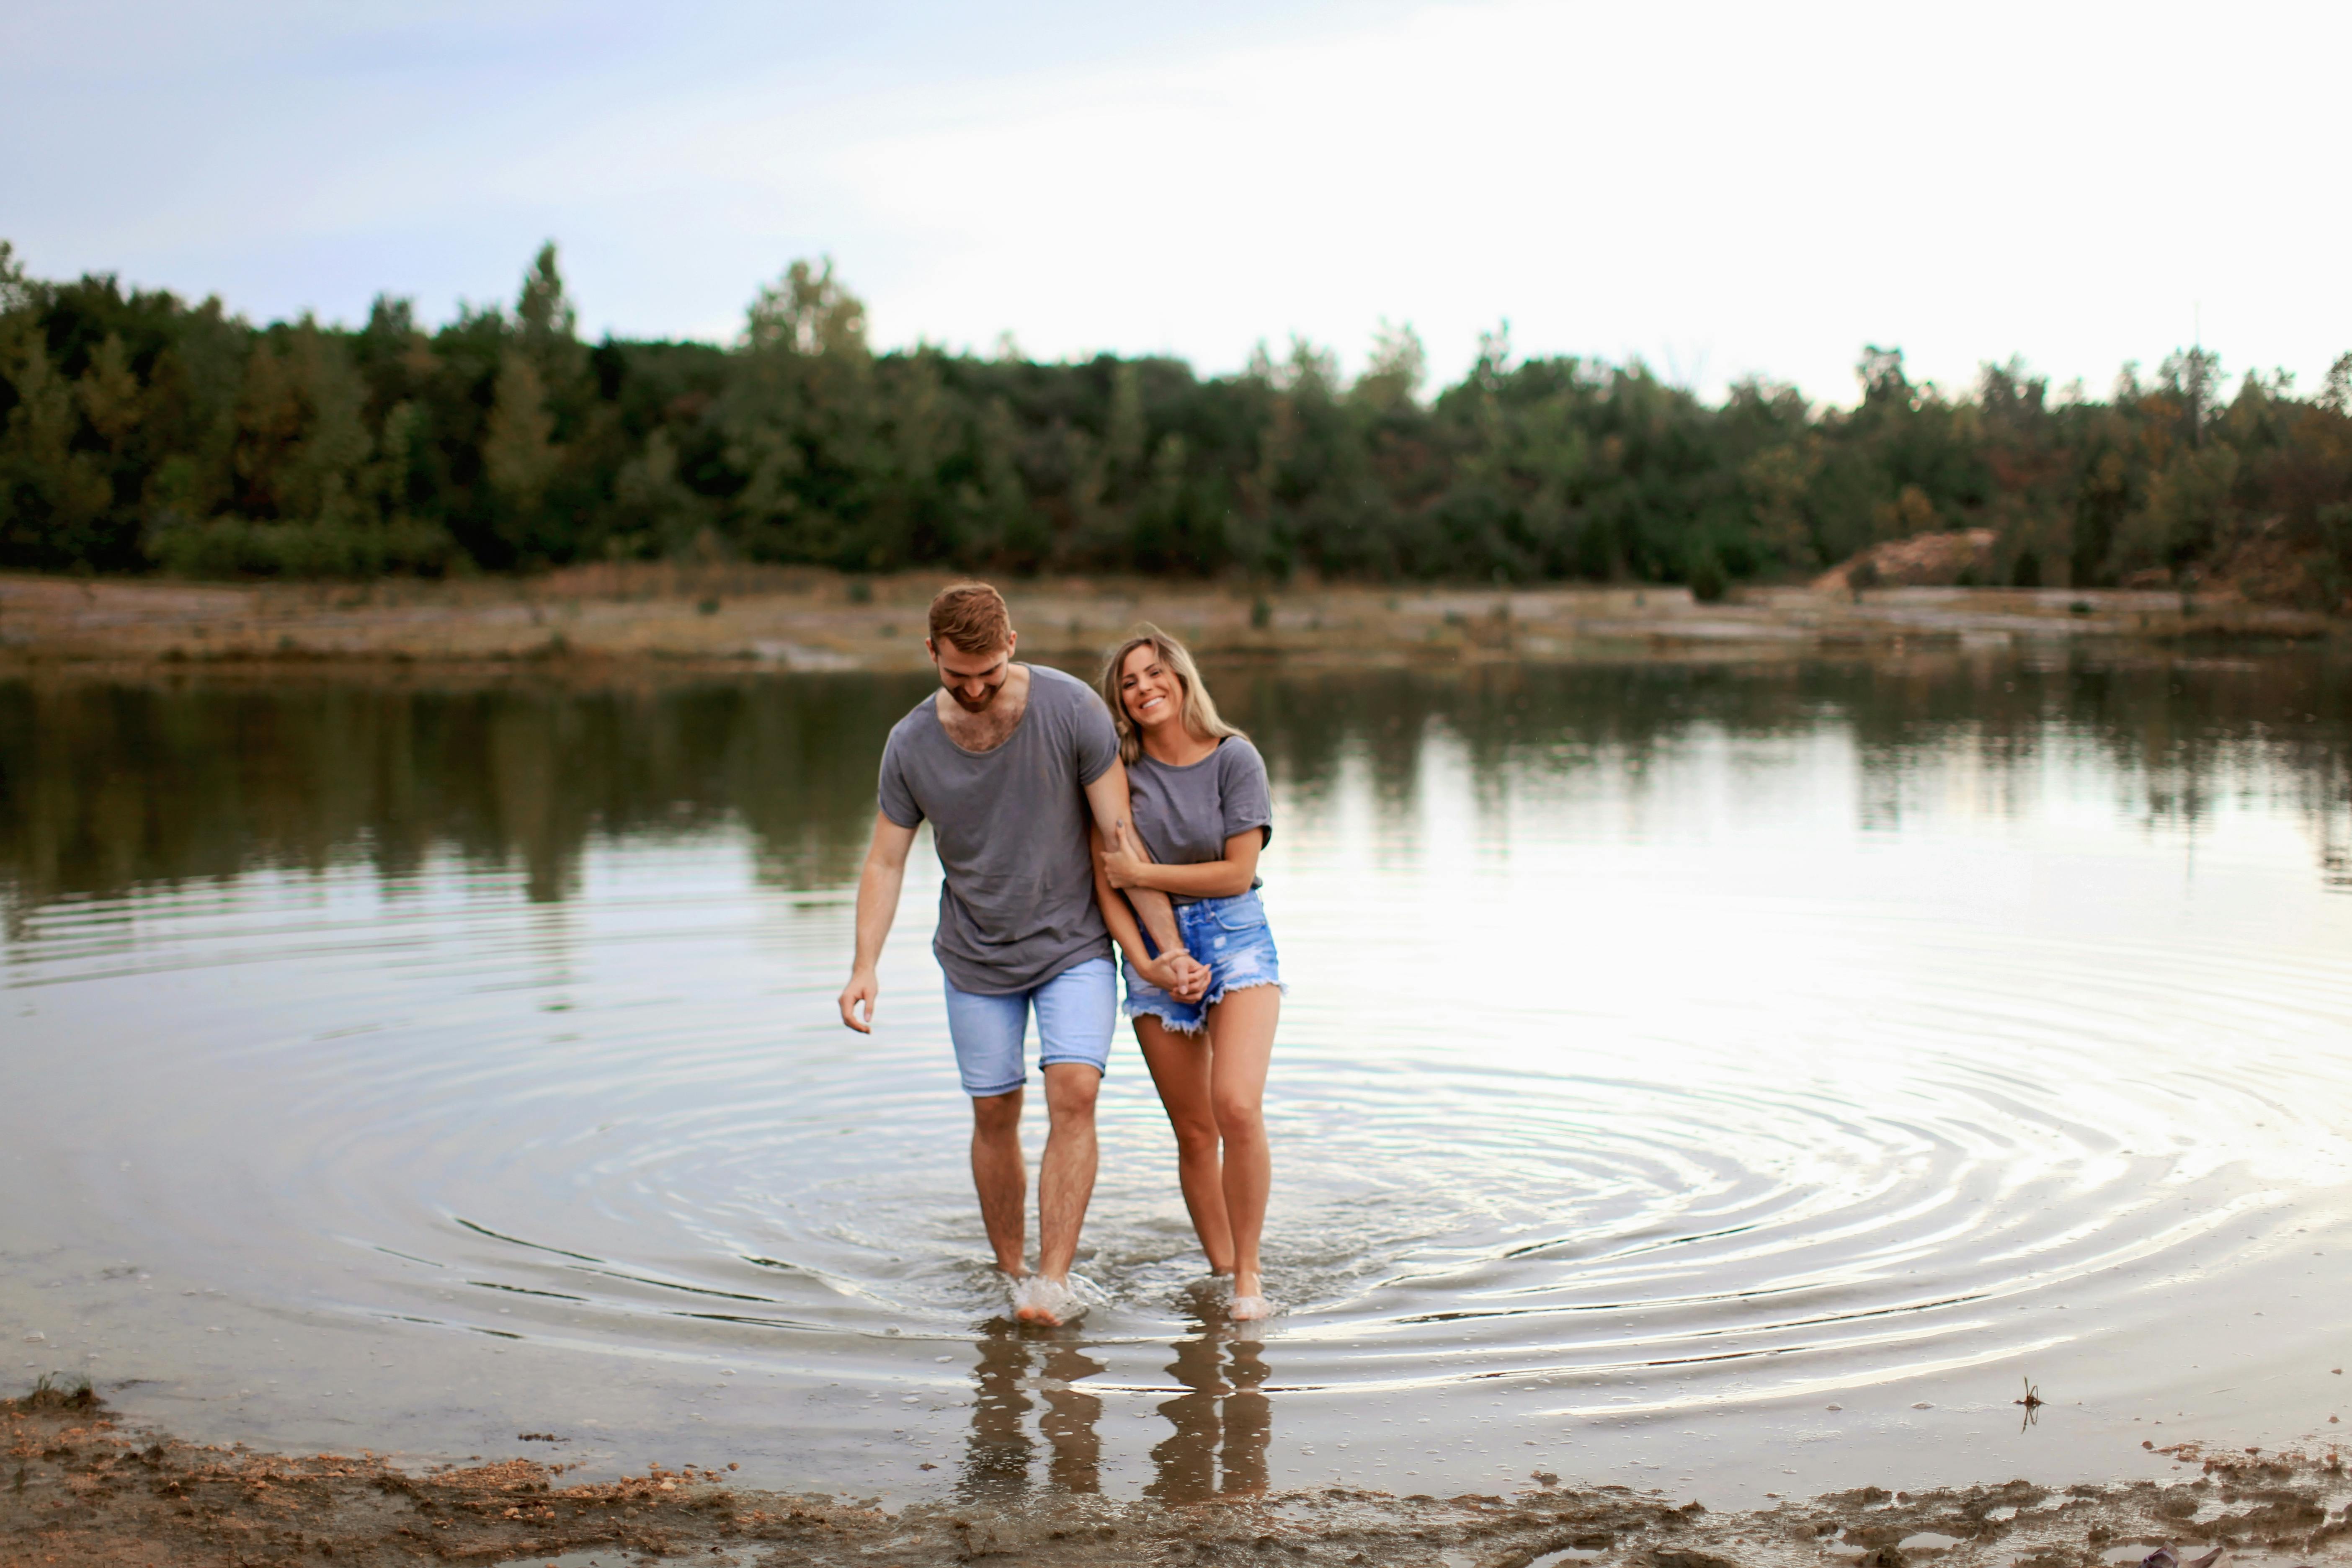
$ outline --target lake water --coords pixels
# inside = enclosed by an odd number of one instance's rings
[[[0,1015],[0,1387],[86,1371],[124,1408],[197,1439],[453,1457],[530,1450],[591,1467],[740,1461],[742,1480],[881,1497],[1011,1501],[1055,1489],[1180,1500],[1333,1480],[1434,1495],[1511,1489],[1538,1470],[1738,1504],[1768,1492],[2168,1472],[2144,1440],[2303,1446],[2344,1433],[2352,1323],[2352,670],[2319,655],[2049,654],[1757,667],[1633,666],[1215,675],[1219,697],[1270,759],[1277,808],[1265,889],[1290,986],[1268,1096],[1276,1173],[1266,1257],[1282,1316],[1242,1333],[1204,1307],[1166,1127],[1127,1036],[1102,1099],[1104,1170],[1079,1264],[1109,1303],[1061,1333],[1015,1332],[986,1270],[929,931],[937,868],[919,844],[871,1041],[835,1021],[880,740],[924,682],[851,675],[608,686],[21,682],[0,686],[0,862],[6,988]]]

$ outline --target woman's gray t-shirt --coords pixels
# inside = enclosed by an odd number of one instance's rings
[[[1265,843],[1271,837],[1270,794],[1264,760],[1246,737],[1228,736],[1202,762],[1180,767],[1159,763],[1145,752],[1129,769],[1130,807],[1136,826],[1156,862],[1163,864],[1193,864],[1223,859],[1227,838],[1254,827],[1263,830]],[[1171,894],[1174,903],[1198,901]]]
[[[1032,665],[1026,710],[1009,738],[991,752],[970,752],[949,738],[929,695],[890,731],[880,769],[878,802],[882,813],[903,828],[929,818],[944,875],[933,951],[947,977],[959,990],[980,995],[1026,992],[1087,959],[1110,956],[1109,939],[1096,901],[1087,828],[1093,819],[1083,792],[1118,761],[1118,742],[1108,713],[1089,686],[1062,672]]]

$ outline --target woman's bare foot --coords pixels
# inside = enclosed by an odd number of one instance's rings
[[[1271,1315],[1272,1306],[1262,1292],[1262,1279],[1256,1271],[1240,1271],[1235,1274],[1233,1286],[1234,1293],[1227,1306],[1228,1317],[1236,1321],[1262,1320]]]

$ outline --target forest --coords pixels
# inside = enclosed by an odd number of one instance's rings
[[[529,266],[512,307],[471,308],[428,327],[407,300],[383,295],[356,329],[304,319],[254,326],[214,298],[197,303],[104,277],[33,279],[0,241],[0,568],[49,572],[327,578],[522,573],[585,561],[677,558],[812,563],[859,574],[931,566],[1014,574],[1051,571],[1290,578],[1676,582],[1708,598],[1742,581],[1797,581],[1878,542],[1945,528],[1995,530],[1987,582],[2018,585],[2194,584],[2256,548],[2293,559],[2290,595],[2335,610],[2352,587],[2352,353],[2307,396],[2282,372],[2225,381],[2217,355],[2198,346],[2121,373],[2104,400],[1990,362],[1965,391],[1911,379],[1897,348],[1865,348],[1852,406],[1817,406],[1788,386],[1749,379],[1711,403],[1633,363],[1516,356],[1499,328],[1458,384],[1428,390],[1422,346],[1409,326],[1381,326],[1362,374],[1344,381],[1329,351],[1298,340],[1232,375],[1202,378],[1178,359],[1102,355],[1076,363],[870,345],[864,306],[825,262],[797,261],[753,299],[733,342],[583,340],[551,243]]]

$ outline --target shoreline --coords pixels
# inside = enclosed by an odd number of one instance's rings
[[[0,1492],[0,1563],[159,1562],[193,1567],[320,1560],[346,1563],[540,1560],[592,1552],[644,1562],[682,1557],[776,1567],[861,1559],[914,1568],[996,1557],[1025,1564],[1105,1564],[1185,1559],[1522,1568],[1538,1562],[1699,1568],[1791,1564],[2051,1568],[2136,1562],[2163,1548],[2182,1563],[2218,1547],[2236,1561],[2352,1562],[2352,1488],[2340,1454],[2220,1453],[2185,1443],[2170,1447],[2178,1479],[2051,1489],[2023,1480],[1899,1494],[1871,1485],[1753,1510],[1714,1513],[1700,1500],[1537,1474],[1514,1495],[1405,1496],[1347,1487],[1304,1489],[1181,1505],[1073,1494],[915,1502],[891,1514],[869,1500],[758,1490],[731,1483],[732,1465],[688,1465],[593,1480],[563,1479],[578,1467],[523,1456],[401,1463],[372,1453],[296,1456],[191,1443],[119,1419],[95,1394],[47,1388],[0,1405],[12,1483]],[[517,1443],[556,1441],[548,1434],[518,1434]]]
[[[261,675],[325,668],[359,671],[544,670],[580,676],[921,670],[924,608],[947,574],[862,578],[791,568],[588,567],[529,580],[245,585],[0,575],[0,673],[196,670]],[[1027,580],[1008,586],[1024,650],[1046,663],[1088,662],[1139,620],[1157,622],[1212,661],[1441,666],[1507,662],[1742,661],[1887,655],[1933,650],[2222,641],[2342,641],[2345,628],[2320,614],[2161,591],[1890,587],[1844,594],[1799,586],[1742,588],[1719,604],[1699,605],[1682,587],[1570,586],[1538,588],[1296,584],[1279,590],[1104,578]]]

